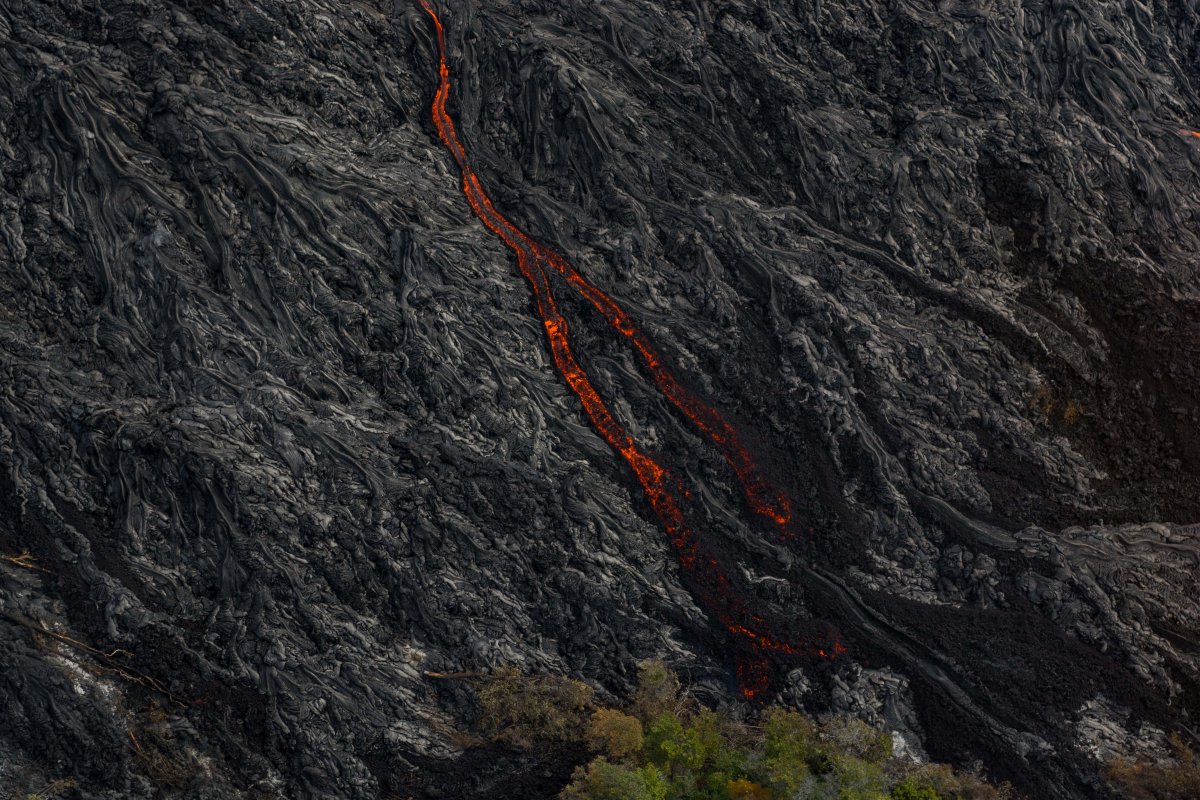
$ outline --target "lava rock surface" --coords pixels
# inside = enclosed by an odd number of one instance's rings
[[[79,0],[7,0],[0,9],[0,549],[0,791],[74,778],[79,797],[541,797],[571,768],[493,749],[463,752],[453,734],[470,699],[422,673],[513,665],[580,676],[615,698],[627,689],[638,660],[663,656],[718,699],[737,696],[731,640],[692,593],[635,480],[587,421],[554,365],[512,254],[476,220],[430,118],[438,55],[430,18],[407,2]],[[794,501],[804,534],[780,541],[750,516],[729,467],[647,380],[630,350],[584,302],[563,295],[574,348],[627,427],[692,485],[704,535],[755,607],[836,630],[846,655],[777,664],[770,685],[779,702],[858,715],[891,729],[912,755],[981,767],[1038,798],[1102,797],[1101,759],[1195,735],[1200,705],[1198,422],[1200,138],[1181,132],[1200,125],[1198,9],[1179,2],[602,2],[441,2],[453,88],[450,106],[476,168],[503,213],[622,303],[692,389],[719,407]]]

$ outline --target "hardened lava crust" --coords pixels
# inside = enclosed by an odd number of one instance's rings
[[[1039,800],[1105,797],[1105,759],[1163,753],[1172,734],[1195,745],[1200,711],[1200,367],[1200,133],[1200,10],[1185,2],[604,2],[8,0],[0,5],[0,798],[68,780],[81,798],[543,798],[558,791],[575,761],[462,744],[473,703],[466,687],[427,676],[504,667],[576,676],[617,702],[645,658],[664,658],[709,700],[852,714],[889,730],[904,753],[979,769]]]

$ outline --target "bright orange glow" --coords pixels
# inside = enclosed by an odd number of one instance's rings
[[[1200,132],[1194,131],[1195,130],[1183,129],[1182,128],[1177,131],[1182,135],[1189,136],[1200,138]]]
[[[754,654],[739,661],[739,681],[744,695],[750,699],[769,687],[769,655],[836,657],[846,650],[836,639],[810,643],[793,642],[773,631],[766,621],[746,608],[715,557],[711,556],[687,522],[681,499],[690,499],[690,493],[664,466],[639,448],[631,435],[610,411],[571,350],[568,325],[552,293],[547,268],[552,269],[593,306],[614,330],[629,340],[660,390],[720,451],[737,476],[751,509],[773,521],[788,536],[792,518],[791,504],[783,493],[770,485],[741,442],[732,426],[713,408],[685,388],[665,366],[657,351],[620,306],[576,271],[564,257],[531,239],[496,209],[472,167],[446,107],[451,85],[442,21],[427,0],[420,0],[421,7],[431,18],[437,31],[439,83],[432,106],[432,118],[439,138],[449,150],[462,174],[461,188],[476,217],[515,253],[519,270],[532,287],[536,311],[546,332],[553,362],[579,400],[594,428],[628,463],[645,494],[699,600],[732,636]]]
[[[702,432],[716,445],[736,474],[752,509],[781,526],[787,526],[792,520],[791,504],[783,493],[770,485],[740,441],[732,426],[713,408],[686,389],[664,365],[661,358],[644,334],[636,327],[630,316],[605,293],[590,283],[559,255],[542,248],[542,254],[547,262],[567,279],[570,285],[577,289],[609,323],[611,327],[631,341],[648,371],[665,396]]]

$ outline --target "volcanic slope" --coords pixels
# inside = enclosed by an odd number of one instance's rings
[[[746,652],[711,600],[715,576],[690,577],[641,484],[563,378],[518,258],[475,213],[430,113],[440,84],[438,31],[420,5],[327,2],[7,2],[0,19],[0,555],[0,787],[27,788],[74,777],[87,797],[258,796],[374,798],[390,791],[484,797],[524,760],[465,771],[448,730],[469,707],[463,694],[421,676],[507,664],[578,675],[613,693],[625,690],[638,659],[664,656],[719,698],[752,686],[763,697],[883,723],[917,753],[982,767],[1040,799],[1100,796],[1099,759],[1195,730],[1200,698],[1197,586],[1200,455],[1195,262],[1200,159],[1194,39],[1198,13],[1184,4],[754,3],[438,3],[456,134],[497,216],[536,244],[580,370],[634,442],[686,485],[688,521],[740,607],[797,632],[829,631],[846,652],[836,659]],[[686,408],[696,397],[737,435],[724,446]],[[786,499],[786,534],[755,501]]]

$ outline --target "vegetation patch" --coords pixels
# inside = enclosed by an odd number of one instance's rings
[[[494,740],[527,749],[543,744],[556,744],[583,740],[587,727],[588,714],[593,705],[593,690],[587,684],[560,676],[526,677],[513,667],[500,669],[488,676],[480,688],[478,696],[481,712],[478,724],[482,732]]]
[[[747,720],[734,708],[717,711],[703,706],[681,688],[678,677],[661,662],[648,662],[639,669],[639,685],[627,709],[598,706],[586,684],[560,677],[529,678],[507,669],[485,678],[479,690],[481,730],[492,739],[525,748],[583,742],[595,756],[577,769],[559,797],[563,800],[955,800],[1008,800],[1015,796],[1009,785],[993,786],[978,775],[935,764],[919,764],[892,757],[891,736],[854,718],[836,717],[815,720],[794,711],[770,708]]]
[[[1200,758],[1178,738],[1172,738],[1173,760],[1160,763],[1147,760],[1116,759],[1108,764],[1105,773],[1108,780],[1121,795],[1129,800],[1195,800],[1200,797]]]

